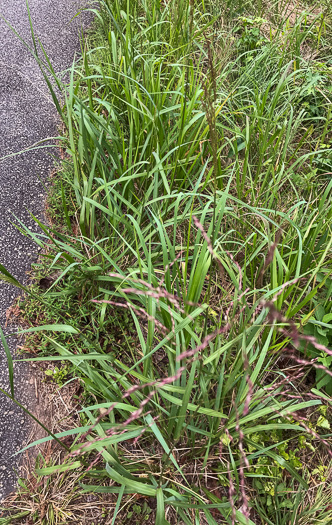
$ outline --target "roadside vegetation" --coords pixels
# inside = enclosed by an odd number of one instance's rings
[[[49,205],[51,224],[40,224],[38,235],[19,223],[20,230],[32,237],[43,252],[34,269],[34,281],[18,304],[29,327],[26,343],[34,361],[47,361],[48,373],[59,386],[78,379],[81,385],[79,421],[72,428],[56,435],[57,449],[51,458],[38,457],[34,492],[25,480],[0,523],[22,523],[45,523],[208,524],[327,524],[332,522],[332,300],[332,104],[331,6],[279,1],[167,0],[100,0],[93,5],[94,27],[82,42],[82,57],[73,62],[68,85],[61,84],[36,39],[35,53],[51,89],[65,128],[61,142],[61,160]],[[56,491],[65,482],[69,490],[60,503],[45,503],[41,514],[41,487]],[[84,519],[73,511],[97,497],[111,503]],[[64,105],[53,91],[54,80],[63,91]],[[18,284],[1,266],[2,279]],[[54,435],[39,441],[54,440]]]

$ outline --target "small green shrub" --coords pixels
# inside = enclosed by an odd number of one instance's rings
[[[241,34],[240,35],[236,43],[239,52],[256,51],[269,41],[262,35],[261,30],[261,26],[267,23],[267,20],[259,17],[251,18],[247,18],[243,16],[239,18],[239,25],[235,31]],[[252,61],[253,57],[252,55],[246,59]]]

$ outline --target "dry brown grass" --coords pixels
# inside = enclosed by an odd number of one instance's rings
[[[110,523],[110,514],[114,506],[114,496],[106,494],[99,495],[95,494],[81,494],[79,483],[83,475],[81,470],[55,474],[44,477],[38,476],[34,471],[36,464],[44,463],[49,464],[50,460],[54,463],[60,462],[61,452],[55,452],[49,443],[43,450],[43,458],[39,457],[35,460],[31,459],[25,466],[26,478],[22,487],[4,502],[5,511],[3,515],[11,515],[22,514],[20,518],[12,520],[12,524],[28,525],[32,524],[39,525],[55,525],[69,524],[86,525]]]

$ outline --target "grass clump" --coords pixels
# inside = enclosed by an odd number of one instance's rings
[[[62,86],[66,104],[60,114],[65,124],[66,172],[54,199],[63,210],[62,227],[42,226],[39,235],[19,225],[44,250],[37,277],[50,283],[40,291],[33,288],[24,300],[26,317],[42,342],[44,354],[32,359],[68,363],[72,377],[79,377],[85,391],[79,428],[72,428],[70,443],[60,460],[38,469],[38,476],[53,476],[80,468],[83,475],[76,482],[82,493],[113,495],[112,523],[192,524],[243,523],[330,523],[329,482],[331,475],[331,279],[331,138],[329,13],[303,7],[303,12],[277,1],[272,5],[244,3],[195,0],[145,1],[101,0],[97,3],[95,28],[82,44],[82,58],[73,65],[68,86]],[[43,331],[35,314],[37,305],[43,312]],[[49,64],[39,61],[46,75],[50,73]]]

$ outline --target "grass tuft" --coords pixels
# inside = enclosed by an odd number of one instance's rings
[[[66,432],[65,450],[37,465],[38,508],[44,504],[46,486],[54,495],[64,482],[61,506],[51,515],[26,506],[32,483],[20,489],[18,508],[37,523],[90,523],[90,518],[100,523],[208,524],[282,524],[330,523],[332,352],[332,236],[331,55],[330,10],[303,4],[201,0],[99,0],[91,9],[95,15],[94,29],[82,40],[82,54],[69,71],[70,82],[65,86],[54,74],[46,57],[38,60],[45,76],[62,87],[65,104],[56,103],[64,125],[61,167],[55,180],[49,211],[52,222],[33,234],[22,222],[18,228],[34,239],[43,254],[34,269],[35,281],[19,304],[28,326],[34,362],[47,361],[57,384],[78,379],[82,387],[79,422]],[[82,517],[82,509],[71,510],[92,496],[111,505],[106,514]],[[3,267],[0,276],[17,286],[15,280]],[[61,444],[62,433],[54,434]]]

